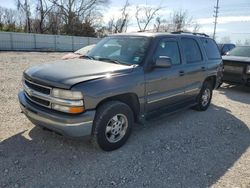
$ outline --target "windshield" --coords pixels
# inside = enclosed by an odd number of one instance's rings
[[[237,56],[246,57],[250,57],[250,46],[243,46],[241,47],[237,47],[232,50],[228,52],[227,56]]]
[[[126,64],[131,65],[136,64],[140,64],[144,58],[148,47],[150,38],[146,37],[128,36],[119,36],[115,37],[109,37],[105,38],[98,43],[87,55],[88,56],[96,60],[106,61],[116,63]]]

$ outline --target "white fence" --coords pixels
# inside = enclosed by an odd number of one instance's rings
[[[18,51],[16,50],[25,51],[73,51],[78,50],[78,49],[88,45],[97,43],[100,39],[99,38],[87,37],[70,36],[58,35],[37,34],[27,33],[5,32],[0,32],[0,51]]]

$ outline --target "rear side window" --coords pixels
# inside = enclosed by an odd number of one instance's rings
[[[216,44],[212,39],[207,38],[203,38],[201,39],[206,52],[206,54],[209,60],[218,59],[220,59],[221,58],[220,53]]]
[[[201,51],[198,44],[194,39],[188,38],[182,38],[181,41],[182,41],[182,45],[186,59],[187,63],[197,63],[203,60],[202,59]]]

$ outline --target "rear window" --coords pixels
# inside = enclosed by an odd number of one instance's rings
[[[206,54],[209,60],[218,59],[222,58],[221,57],[219,50],[216,44],[212,39],[207,38],[203,38],[201,39],[206,52]]]

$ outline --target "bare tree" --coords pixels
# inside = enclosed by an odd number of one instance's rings
[[[65,33],[68,34],[73,34],[74,32],[74,25],[77,24],[81,23],[81,20],[85,20],[85,19],[94,9],[98,9],[99,6],[107,4],[110,1],[108,0],[50,0],[50,2],[51,2],[60,9],[60,12],[64,21],[65,25]]]
[[[193,19],[188,16],[188,12],[186,11],[178,10],[180,11],[175,11],[172,17],[172,31],[183,31],[187,30],[187,27],[191,25],[192,20]]]
[[[127,29],[128,24],[129,20],[129,11],[128,9],[130,5],[128,1],[129,0],[126,0],[126,1],[124,5],[120,10],[121,15],[116,18],[116,19],[113,17],[109,20],[107,28],[109,33],[121,33],[126,31]]]
[[[48,33],[55,34],[61,34],[61,31],[63,27],[63,21],[60,15],[61,15],[58,9],[54,7],[48,14],[47,16],[46,23],[48,26],[47,25],[48,31]]]
[[[44,22],[48,21],[46,19],[48,15],[52,9],[53,8],[53,4],[50,4],[46,1],[48,0],[37,0],[36,10],[38,15],[36,16],[38,16],[37,23],[38,21],[37,28],[34,29],[36,29],[38,33],[43,33],[45,32],[50,28],[45,26],[47,24]]]
[[[199,23],[195,22],[194,21],[193,27],[193,31],[194,33],[199,32],[199,31],[201,27],[201,25]]]
[[[157,32],[168,32],[170,28],[170,24],[168,23],[166,19],[162,19],[161,17],[157,17],[155,21],[154,27],[154,31]]]
[[[160,31],[160,26],[161,28],[162,21],[160,17],[157,17],[155,21],[157,22],[154,24],[154,27],[157,33],[158,32]]]
[[[135,17],[136,17],[138,28],[139,26],[139,31],[144,32],[142,31],[146,31],[147,28],[150,23],[154,18],[157,14],[160,9],[162,9],[162,7],[152,8],[154,7],[144,6],[137,6],[136,9]]]
[[[19,24],[21,21],[19,13],[17,10],[13,9],[6,8],[0,7],[0,30],[7,31],[19,31],[21,29],[21,25]]]
[[[4,8],[2,7],[0,7],[0,23],[3,23],[4,17]]]
[[[170,18],[170,20],[167,27],[165,25],[165,28],[167,28],[166,31],[171,32],[181,31],[185,31],[198,32],[201,26],[195,21],[194,22],[191,16],[190,18],[187,11],[179,10],[178,11],[174,11],[173,15]]]
[[[30,16],[31,18],[30,5],[30,1],[28,4],[28,0],[17,0],[17,9],[23,11],[25,13],[26,19],[26,24],[25,29],[26,27],[26,32],[29,32],[30,34],[31,30],[31,20]]]

